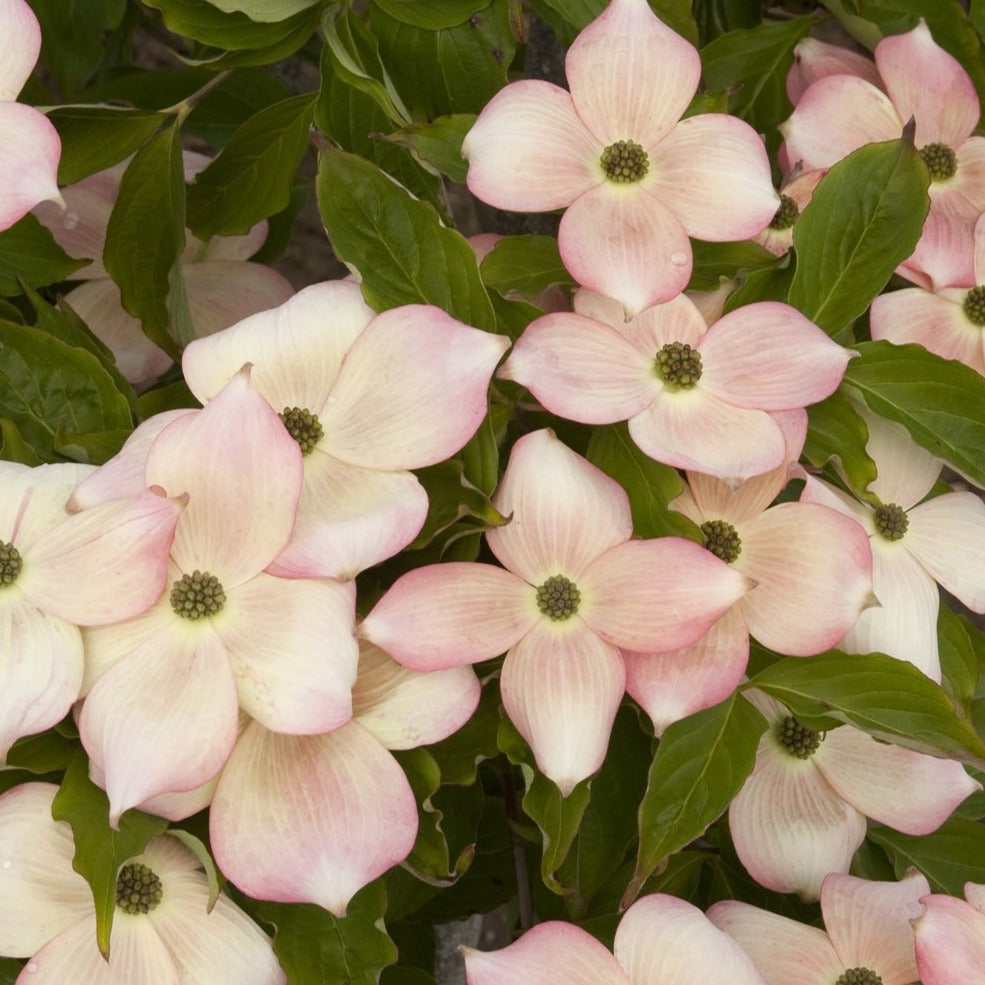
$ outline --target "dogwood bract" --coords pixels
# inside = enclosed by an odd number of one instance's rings
[[[936,893],[920,898],[925,911],[914,922],[917,967],[922,985],[953,985],[958,982],[973,982],[980,979],[985,962],[985,885],[968,882],[964,888],[967,901]]]

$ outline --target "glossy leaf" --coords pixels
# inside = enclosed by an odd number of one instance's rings
[[[782,260],[752,240],[734,243],[716,243],[694,240],[692,244],[693,250],[693,272],[687,289],[705,291],[718,289],[722,278],[743,277],[754,271],[771,269],[781,264]]]
[[[549,287],[560,284],[573,285],[573,281],[560,259],[557,240],[552,236],[524,235],[500,239],[481,263],[480,272],[486,286],[504,295],[514,291],[527,298],[532,298]]]
[[[21,293],[20,278],[31,286],[41,286],[67,279],[77,270],[87,265],[88,259],[71,259],[55,241],[49,230],[38,221],[34,215],[29,213],[9,228],[0,233],[0,293],[9,297]]]
[[[440,117],[430,122],[414,122],[382,137],[386,141],[408,149],[419,162],[458,183],[464,183],[468,167],[461,153],[462,142],[475,121],[475,114],[454,114]]]
[[[24,440],[19,430],[14,422],[8,418],[0,417],[0,460],[15,462],[33,467],[41,464],[45,461],[34,447]]]
[[[865,496],[869,485],[876,477],[876,466],[866,452],[868,433],[865,423],[843,391],[839,390],[826,399],[808,408],[809,427],[804,449],[804,455],[810,464],[823,469],[829,462],[833,462],[837,470],[842,473],[859,495]]]
[[[320,4],[321,0],[206,0],[214,7],[227,13],[242,13],[254,21],[269,23],[277,23]]]
[[[940,605],[938,620],[938,631],[939,651],[943,677],[943,686],[966,715],[970,713],[970,703],[975,694],[980,672],[979,660],[970,635],[977,632],[966,619],[956,614],[945,604]]]
[[[451,27],[464,22],[488,6],[491,0],[445,0],[439,5],[427,0],[373,0],[374,4],[396,20],[419,27],[435,30]]]
[[[25,736],[17,740],[8,752],[7,766],[23,769],[39,775],[67,769],[78,750],[78,742],[72,740],[52,728],[47,731],[36,735]]]

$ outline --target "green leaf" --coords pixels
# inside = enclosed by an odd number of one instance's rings
[[[532,298],[552,286],[559,284],[573,285],[573,280],[561,261],[556,238],[550,236],[522,235],[501,238],[481,263],[480,272],[486,286],[505,296],[515,292],[527,298]]]
[[[27,465],[33,467],[44,463],[45,459],[40,456],[35,448],[24,440],[14,422],[7,418],[0,417],[0,459]]]
[[[109,824],[109,802],[106,794],[89,779],[87,757],[79,750],[73,758],[52,804],[52,817],[57,821],[65,821],[72,827],[75,844],[74,869],[89,882],[95,904],[97,927],[97,943],[104,958],[109,956],[111,927],[116,906],[116,881],[119,867],[129,859],[141,853],[152,838],[164,832],[169,822],[133,809],[125,811],[120,819],[118,831]]]
[[[185,244],[185,190],[179,128],[176,121],[150,139],[135,156],[123,174],[117,198],[107,226],[103,258],[106,269],[119,287],[123,306],[140,321],[149,338],[176,359],[181,355],[174,341],[182,335],[173,295],[175,276],[180,276],[179,259]]]
[[[373,0],[374,4],[390,16],[405,23],[431,30],[439,30],[461,24],[489,5],[490,0],[445,0],[439,5],[430,0]]]
[[[710,243],[694,239],[692,243],[693,253],[693,269],[688,289],[705,291],[718,289],[722,278],[744,277],[752,271],[773,269],[783,264],[783,258],[779,258],[758,244],[751,241],[732,243]]]
[[[936,684],[910,663],[879,653],[849,655],[833,649],[808,660],[790,658],[778,661],[755,676],[744,686],[762,690],[788,707],[794,715],[813,728],[812,719],[832,719],[855,726],[875,737],[924,753],[953,758],[980,768],[985,767],[985,745],[968,718],[959,717],[948,695]]]
[[[842,386],[850,388],[874,413],[903,425],[917,443],[945,461],[979,487],[985,487],[985,378],[962,363],[944,359],[916,344],[897,345],[884,341],[857,344],[854,348],[862,355],[849,361]]]
[[[0,957],[0,985],[13,985],[18,977],[23,971],[24,963],[12,958]]]
[[[940,660],[943,674],[943,685],[959,708],[963,708],[966,715],[970,715],[970,703],[976,693],[980,670],[978,655],[972,642],[971,634],[977,632],[966,619],[956,614],[945,604],[941,604],[938,617],[938,636]]]
[[[23,737],[17,740],[9,750],[6,761],[8,766],[27,770],[36,774],[44,774],[67,769],[78,750],[78,742],[62,735],[53,728],[43,733]]]
[[[453,114],[439,117],[431,122],[415,123],[410,124],[382,137],[385,141],[408,149],[419,162],[458,183],[464,183],[468,167],[461,153],[462,142],[476,119],[475,114]]]
[[[266,23],[277,23],[320,4],[323,0],[208,0],[206,1],[219,10],[228,13],[241,12],[254,21]]]
[[[934,891],[963,898],[963,889],[966,882],[985,883],[985,825],[965,818],[951,816],[935,833],[918,836],[904,834],[885,827],[869,828],[868,837],[886,850],[893,862],[897,878],[901,878],[909,868],[915,867],[926,875]]]
[[[327,147],[321,152],[316,186],[322,218],[337,255],[362,273],[364,295],[377,310],[413,303],[434,304],[467,324],[494,331],[497,319],[480,277],[473,249],[460,234],[444,226],[431,206],[415,199],[363,158]]]
[[[698,837],[722,814],[753,768],[759,739],[767,726],[766,720],[745,698],[736,693],[720,704],[690,716],[669,726],[661,740],[649,771],[647,789],[639,809],[640,844],[635,870],[622,902],[623,908],[634,900],[647,880],[665,860]]]
[[[751,28],[761,22],[763,8],[761,3],[756,0],[693,0],[694,16],[699,28],[702,41],[705,45],[718,36],[737,29]]]
[[[689,0],[649,0],[651,7],[661,20],[694,45],[698,42],[697,26],[691,13]],[[573,27],[579,31],[602,13],[608,4],[608,0],[541,0],[544,4],[559,15]]]
[[[792,251],[779,259],[778,263],[773,266],[765,267],[741,274],[742,282],[727,298],[724,308],[724,314],[746,305],[762,301],[778,301],[786,303],[796,267],[795,256]]]
[[[217,157],[197,175],[187,192],[187,225],[198,237],[205,240],[215,235],[228,236],[245,234],[258,222],[286,207],[289,203],[295,174],[308,146],[308,134],[313,111],[314,95],[301,95],[277,103],[260,111],[238,129]]]
[[[794,228],[794,245],[797,255],[797,266],[787,300],[833,337],[866,310],[873,298],[881,291],[900,262],[911,254],[921,234],[929,206],[927,170],[913,144],[911,126],[906,126],[902,140],[865,145],[832,167],[821,181]]]
[[[587,451],[587,459],[618,482],[627,492],[632,510],[634,531],[638,537],[681,536],[696,540],[701,540],[699,529],[687,517],[670,509],[668,503],[683,492],[684,484],[678,471],[650,458],[638,448],[629,435],[627,425],[621,424],[594,427]]]
[[[258,917],[275,925],[274,949],[291,985],[325,985],[331,983],[350,985],[376,985],[379,970],[397,960],[397,949],[383,928],[383,916],[386,911],[386,889],[381,879],[365,887],[351,900],[345,917],[340,918],[313,904],[285,904],[261,901],[254,905]]]
[[[28,214],[0,234],[0,294],[10,297],[21,293],[20,279],[32,286],[41,286],[67,279],[77,270],[89,264],[87,259],[73,259],[57,244],[48,229],[32,214]]]
[[[876,477],[876,466],[866,452],[868,433],[866,425],[843,390],[839,389],[828,398],[808,408],[809,427],[803,454],[810,463],[819,468],[824,468],[830,461],[834,461],[837,468],[859,494],[864,496],[869,485]]]
[[[218,871],[211,855],[203,842],[188,831],[177,828],[171,828],[168,833],[178,840],[196,856],[201,863],[207,879],[209,890],[207,904],[207,911],[211,912],[218,898],[225,880]]]

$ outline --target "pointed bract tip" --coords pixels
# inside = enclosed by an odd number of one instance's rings
[[[912,115],[904,126],[902,131],[901,138],[905,145],[912,147],[915,145],[915,130],[916,124],[915,119]]]

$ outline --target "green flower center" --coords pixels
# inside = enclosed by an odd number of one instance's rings
[[[977,326],[985,326],[985,285],[979,285],[969,290],[963,303],[963,310],[970,321]]]
[[[22,559],[20,553],[11,543],[0,541],[0,589],[13,584],[16,580],[22,568]]]
[[[779,231],[788,229],[794,225],[800,214],[799,208],[796,202],[791,198],[784,194],[780,194],[780,200],[781,204],[769,224],[769,228]]]
[[[174,583],[170,595],[170,602],[175,613],[182,618],[193,620],[214,616],[222,610],[226,600],[222,585],[216,577],[206,572],[202,572],[196,569],[192,574],[186,574]]]
[[[655,361],[655,369],[664,382],[680,389],[690,389],[700,380],[702,371],[700,352],[685,343],[673,342],[664,345],[657,354]]]
[[[896,541],[902,539],[908,528],[908,519],[904,510],[896,504],[886,504],[875,508],[875,525],[878,532],[885,540]]]
[[[950,147],[942,143],[936,142],[924,146],[919,152],[928,170],[932,182],[950,179],[957,173],[957,161],[955,153]]]
[[[822,734],[804,726],[794,716],[786,716],[777,727],[776,734],[779,741],[786,751],[792,756],[805,760],[816,752],[823,738]]]
[[[856,967],[845,971],[837,980],[835,985],[883,985],[882,978],[869,968],[861,967]]]
[[[116,905],[128,914],[145,914],[156,908],[162,900],[162,885],[160,879],[152,869],[140,863],[128,863],[120,869],[116,884]]]
[[[296,441],[300,447],[303,455],[307,455],[317,444],[319,440],[323,437],[324,431],[317,416],[306,409],[295,407],[286,408],[279,416],[288,432]]]
[[[738,558],[741,552],[741,541],[734,527],[726,521],[720,520],[711,520],[702,524],[700,528],[704,536],[704,547],[726,563],[732,563]]]
[[[559,574],[548,577],[536,590],[536,597],[539,610],[553,621],[563,621],[568,619],[576,613],[581,599],[580,592],[575,584],[565,576]]]
[[[600,160],[602,168],[608,180],[618,183],[635,183],[645,177],[649,169],[649,160],[646,151],[638,144],[631,140],[621,140],[604,148]]]

